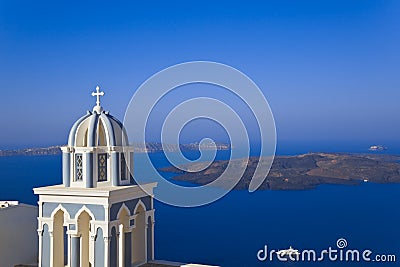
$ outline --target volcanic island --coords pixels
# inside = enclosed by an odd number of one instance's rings
[[[400,183],[400,156],[395,155],[377,154],[359,154],[337,153],[307,153],[307,154],[288,156],[275,156],[270,170],[266,178],[261,185],[259,189],[264,190],[299,190],[312,189],[322,184],[357,185],[365,182],[378,183]],[[178,174],[171,179],[178,181],[185,181],[197,185],[204,185],[213,182],[224,172],[228,165],[229,160],[219,160],[212,163],[204,170],[204,163],[195,163],[184,165],[184,169],[188,171],[183,171],[175,167],[170,167],[159,169],[164,172],[170,172]],[[253,176],[255,170],[260,160],[260,157],[251,157],[247,158],[230,160],[233,168],[239,168],[245,166],[245,171],[234,189],[242,190],[247,189]],[[198,169],[202,171],[190,171]],[[223,186],[223,182],[218,185]]]

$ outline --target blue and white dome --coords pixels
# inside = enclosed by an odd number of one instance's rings
[[[112,116],[100,106],[100,97],[105,93],[99,91],[99,87],[96,87],[96,91],[91,94],[97,97],[96,106],[90,111],[75,122],[70,131],[67,145],[61,148],[63,153],[63,184],[67,187],[91,188],[101,186],[113,186],[128,185],[133,182],[133,178],[131,174],[133,170],[133,148],[129,144],[126,132],[121,122]]]
[[[111,115],[110,115],[108,111],[101,110],[99,111],[94,109],[93,112],[89,111],[83,116],[75,122],[69,134],[68,142],[68,146],[73,147],[87,147],[106,146],[110,147],[117,146],[122,146],[128,143],[128,138],[121,122]]]

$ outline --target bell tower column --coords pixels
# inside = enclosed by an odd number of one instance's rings
[[[93,152],[87,152],[85,153],[86,163],[86,180],[85,184],[86,188],[93,188],[94,181],[93,172],[93,161],[94,157],[93,156]]]
[[[65,187],[70,187],[71,173],[71,149],[68,147],[61,147],[62,153],[62,167],[63,183]]]
[[[39,244],[39,251],[38,266],[42,267],[42,259],[43,243],[43,230],[37,230],[38,234]]]
[[[115,151],[112,151],[111,154],[111,175],[112,185],[114,186],[118,186],[119,184],[119,153]]]
[[[104,264],[105,262],[104,266],[110,266],[110,245],[111,237],[107,236],[105,236],[104,239]]]
[[[121,224],[118,226],[119,232],[119,236],[118,234],[119,240],[118,252],[119,256],[119,267],[124,267],[125,265],[125,239],[124,226],[125,225]]]
[[[80,236],[78,235],[71,235],[71,267],[80,267],[80,249],[81,251],[80,244]]]

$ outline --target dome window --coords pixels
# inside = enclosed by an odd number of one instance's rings
[[[98,154],[98,181],[107,181],[107,154],[105,153],[101,153],[103,154]]]
[[[121,169],[120,174],[121,172],[121,180],[124,181],[128,179],[127,176],[127,166],[124,153],[121,153],[121,161],[120,165]]]
[[[83,179],[83,163],[82,154],[75,154],[75,161],[76,171],[75,180],[78,181],[82,181]]]

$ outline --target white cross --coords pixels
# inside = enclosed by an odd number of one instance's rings
[[[100,96],[104,96],[104,92],[100,92],[100,90],[99,86],[96,86],[96,92],[92,92],[92,96],[96,96],[97,100],[96,101],[96,105],[100,107]]]

